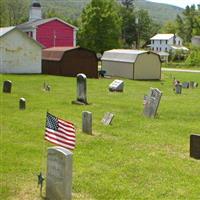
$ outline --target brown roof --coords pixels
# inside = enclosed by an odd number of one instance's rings
[[[59,61],[61,60],[63,56],[66,51],[69,51],[80,48],[79,46],[75,47],[55,47],[44,49],[42,52],[42,59],[44,60]]]

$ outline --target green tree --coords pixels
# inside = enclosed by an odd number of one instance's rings
[[[177,33],[177,23],[173,21],[168,21],[168,23],[167,21],[161,29],[161,32],[164,33],[175,33],[173,34]]]
[[[89,3],[83,11],[81,18],[81,23],[80,28],[78,34],[78,43],[82,46],[93,50],[96,52],[103,52],[106,50],[114,48],[118,48],[120,47],[121,25],[121,20],[119,15],[118,14],[119,8],[117,3],[113,0],[92,0],[90,4]]]

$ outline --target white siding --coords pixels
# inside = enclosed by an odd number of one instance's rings
[[[41,52],[42,48],[32,40],[28,38],[29,37],[25,34],[20,32],[20,31],[16,29],[6,34],[6,35],[0,38],[0,48],[1,56],[0,69],[0,73],[41,73]]]

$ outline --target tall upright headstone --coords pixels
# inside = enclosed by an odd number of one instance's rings
[[[88,111],[83,111],[82,114],[82,132],[89,134],[92,134],[92,113]]]
[[[26,102],[25,98],[20,98],[19,103],[19,109],[21,110],[25,110],[26,108]]]
[[[72,198],[72,160],[73,156],[72,152],[62,147],[55,146],[55,147],[48,148],[47,162],[47,166],[46,187],[46,199],[49,200],[71,200]]]
[[[190,137],[190,157],[192,157],[196,159],[200,159],[200,135],[198,134],[191,134]]]
[[[3,88],[3,92],[6,93],[11,93],[12,86],[12,82],[10,80],[6,80],[5,82],[4,80]]]
[[[162,96],[162,92],[157,88],[151,88],[150,91],[149,95],[145,97],[146,99],[144,103],[144,111],[143,111],[145,116],[150,117],[155,117],[157,113],[157,112],[160,102]]]
[[[85,104],[87,104],[87,78],[85,74],[83,74],[81,73],[77,75],[77,101],[81,102]]]

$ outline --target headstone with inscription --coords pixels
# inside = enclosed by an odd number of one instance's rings
[[[85,74],[79,73],[81,74],[77,74],[77,97],[76,101],[72,101],[72,103],[77,104],[84,105],[88,104],[87,101],[87,78]]]
[[[56,147],[52,147],[48,148],[47,162],[47,166],[46,187],[46,199],[49,200],[71,200],[72,198],[72,160],[73,156],[72,152],[62,147],[54,146]]]
[[[198,134],[191,134],[190,137],[190,157],[192,157],[196,159],[200,159],[200,135]]]
[[[88,111],[83,111],[82,114],[82,132],[89,134],[92,134],[92,113]]]
[[[19,103],[19,109],[21,110],[25,110],[26,108],[26,102],[25,98],[20,98]]]
[[[182,84],[181,83],[177,83],[175,86],[175,90],[176,94],[181,94],[182,92]]]
[[[107,112],[104,116],[101,122],[105,125],[110,125],[114,117],[114,114],[109,112]]]
[[[114,80],[109,86],[109,91],[113,92],[114,91],[119,92],[123,92],[124,86],[124,81],[120,80]]]
[[[144,110],[143,112],[145,116],[150,117],[155,117],[157,113],[157,112],[160,102],[162,96],[162,92],[159,89],[155,88],[151,88],[150,91],[149,96],[144,97],[146,98],[144,106]]]
[[[10,80],[6,80],[5,82],[4,80],[3,88],[3,92],[6,93],[11,93],[12,86],[12,82]]]

